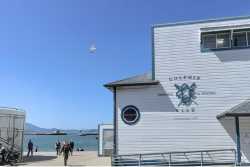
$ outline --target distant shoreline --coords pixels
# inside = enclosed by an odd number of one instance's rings
[[[57,136],[66,135],[71,135],[86,136],[98,136],[98,133],[84,133],[80,134],[74,133],[70,133],[70,134],[62,132],[63,133],[53,133],[43,132],[45,133],[41,132],[34,132],[32,133],[24,133],[24,135],[52,135],[56,136],[59,135]]]
[[[66,133],[62,133],[58,134],[54,133],[26,133],[23,135],[69,135]]]
[[[97,133],[83,133],[78,136],[94,136],[92,135],[96,136],[99,134]]]

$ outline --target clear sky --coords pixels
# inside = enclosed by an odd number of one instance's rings
[[[0,106],[19,107],[27,111],[27,121],[39,126],[49,128],[53,127],[66,129],[75,128],[96,128],[98,123],[112,123],[113,106],[112,93],[103,87],[104,83],[134,75],[143,73],[151,70],[151,24],[223,17],[250,15],[250,1],[246,0],[238,1],[220,0],[97,0],[1,0],[0,5],[0,75]],[[92,43],[96,43],[97,50],[95,54],[89,54],[88,49]]]

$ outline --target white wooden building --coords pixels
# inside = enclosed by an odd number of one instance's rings
[[[23,152],[24,129],[25,123],[25,113],[23,110],[15,108],[4,107],[0,107],[0,143],[8,150],[13,150],[19,152],[21,156],[18,158],[22,158]]]
[[[231,18],[216,19],[201,21],[156,25],[152,26],[152,72],[118,81],[106,84],[105,86],[114,92],[114,154],[120,155],[125,154],[151,153],[175,151],[200,150],[208,149],[227,149],[232,148],[237,150],[237,162],[250,162],[250,63],[250,17],[237,17]]]

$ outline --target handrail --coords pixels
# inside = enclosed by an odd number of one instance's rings
[[[115,155],[112,156],[112,165],[115,166],[131,166],[160,165],[168,165],[169,167],[173,165],[192,165],[199,166],[215,164],[236,164],[236,150],[234,149],[220,149],[214,150],[216,149],[212,150],[205,150],[185,151],[183,152],[179,151],[171,152],[153,153],[137,154]]]
[[[18,150],[19,149],[17,145],[13,144],[11,144],[7,141],[9,140],[3,139],[5,138],[0,137],[0,141],[1,141],[7,145],[17,149]]]
[[[171,154],[180,153],[189,153],[204,152],[213,152],[217,151],[215,152],[224,151],[231,151],[236,149],[213,149],[211,150],[200,150],[184,151],[180,151],[166,152],[150,153],[143,153],[143,155],[155,155],[162,154],[166,154],[173,153]],[[123,154],[121,155],[112,155],[115,156],[137,156],[141,154]]]

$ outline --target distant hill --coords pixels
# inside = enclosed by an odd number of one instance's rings
[[[74,129],[70,130],[66,130],[54,128],[42,128],[33,124],[29,123],[25,123],[25,130],[26,134],[28,132],[55,132],[57,130],[61,130],[59,131],[64,132],[68,134],[73,134],[84,133],[93,132],[97,132],[97,129],[88,129],[80,130]]]
[[[39,127],[30,123],[25,123],[25,131],[37,131],[38,132],[50,130],[48,129]]]

